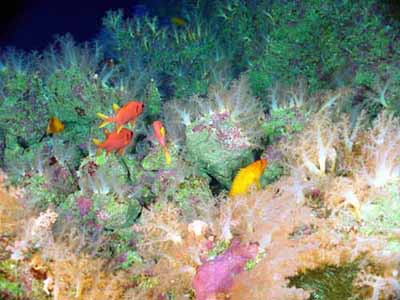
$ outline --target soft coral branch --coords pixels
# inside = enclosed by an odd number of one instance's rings
[[[399,120],[386,113],[382,113],[375,121],[373,126],[368,133],[368,139],[362,148],[365,164],[364,162],[364,167],[360,175],[366,180],[368,184],[376,188],[381,187],[394,180],[399,179],[400,173],[400,135],[398,128],[400,127]]]

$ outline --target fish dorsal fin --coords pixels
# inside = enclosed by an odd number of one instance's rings
[[[101,144],[101,141],[95,138],[92,139],[92,140],[95,145],[98,146]]]
[[[165,128],[163,127],[160,128],[160,133],[163,138],[165,137]]]
[[[112,104],[112,108],[114,112],[118,112],[120,109],[119,105],[118,105],[114,103]]]
[[[117,132],[117,134],[119,134],[123,128],[123,125],[118,125],[116,130]]]
[[[52,133],[52,125],[53,121],[52,123],[53,118],[50,118],[50,119],[47,126],[46,133],[48,135]]]
[[[111,133],[108,129],[104,129],[103,131],[106,137],[108,137]]]

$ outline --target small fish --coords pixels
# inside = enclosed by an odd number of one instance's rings
[[[239,170],[234,179],[232,183],[231,188],[229,192],[229,196],[231,197],[239,195],[243,195],[247,193],[252,185],[256,185],[257,189],[261,189],[260,179],[267,165],[267,159],[260,159]]]
[[[176,25],[177,26],[183,26],[187,23],[186,22],[183,18],[179,17],[172,17],[170,20],[172,24]]]
[[[60,133],[60,132],[64,131],[65,127],[64,123],[63,123],[56,117],[51,117],[49,120],[48,125],[46,130],[46,134],[48,135]]]
[[[100,128],[104,127],[111,123],[115,123],[117,127],[117,132],[119,133],[125,124],[129,123],[134,124],[137,117],[143,112],[144,106],[143,102],[137,101],[130,101],[125,104],[120,108],[116,103],[112,106],[116,116],[109,117],[101,113],[97,113],[97,116],[103,120],[99,127]]]
[[[103,148],[106,151],[107,155],[114,151],[118,153],[119,155],[123,155],[127,146],[131,143],[133,136],[133,132],[123,127],[119,133],[116,131],[110,132],[107,130],[104,131],[106,137],[103,142],[97,139],[93,139],[93,143],[99,148],[96,153],[98,156]]]
[[[172,164],[171,163],[171,157],[169,152],[167,148],[165,136],[165,129],[161,121],[158,120],[153,122],[153,128],[155,136],[158,142],[161,146],[164,152],[166,163],[168,165]]]
[[[45,133],[43,135],[39,140],[40,143],[46,136],[52,136],[53,134],[57,134],[62,132],[65,128],[65,126],[63,122],[61,122],[61,120],[56,117],[51,117],[48,122],[47,128]]]

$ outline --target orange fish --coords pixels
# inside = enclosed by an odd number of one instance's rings
[[[97,113],[97,116],[103,120],[99,127],[100,128],[104,127],[111,123],[115,123],[117,127],[117,132],[119,133],[125,124],[129,123],[134,124],[137,117],[143,112],[144,106],[143,102],[137,101],[131,101],[124,104],[121,108],[117,104],[113,104],[113,109],[115,112],[115,116],[109,117],[101,113]]]
[[[247,193],[252,185],[256,185],[256,188],[259,189],[261,188],[260,179],[267,165],[267,159],[260,159],[239,170],[235,177],[232,183],[229,195],[231,197],[238,195],[243,195]]]
[[[100,149],[104,149],[106,151],[107,155],[112,152],[114,151],[118,153],[119,155],[123,155],[126,148],[131,142],[133,137],[133,132],[123,127],[119,133],[117,131],[109,132],[107,129],[105,132],[106,138],[102,143],[101,141],[97,139],[93,139],[93,143],[99,148],[97,154],[101,153],[100,152]]]
[[[60,133],[61,132],[65,129],[65,125],[56,117],[50,117],[46,131],[46,133],[47,135]]]
[[[43,135],[39,140],[40,143],[45,137],[52,136],[53,134],[57,134],[63,131],[64,131],[65,127],[64,123],[63,123],[56,117],[51,117],[48,122],[47,128],[45,133]]]
[[[165,137],[165,129],[161,121],[158,120],[153,122],[153,129],[155,136],[157,140],[161,146],[164,152],[166,163],[168,165],[170,165],[171,161],[171,157],[167,148]]]

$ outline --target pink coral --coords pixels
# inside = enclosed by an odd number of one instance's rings
[[[80,197],[76,200],[79,211],[81,217],[86,216],[90,211],[92,207],[93,203],[91,199],[83,197]]]
[[[227,293],[233,284],[233,277],[243,271],[245,265],[248,260],[255,258],[258,252],[258,244],[241,245],[238,240],[233,240],[229,249],[212,260],[205,263],[199,267],[193,280],[192,285],[196,292],[196,300],[208,300],[213,299],[214,296],[219,293]]]

